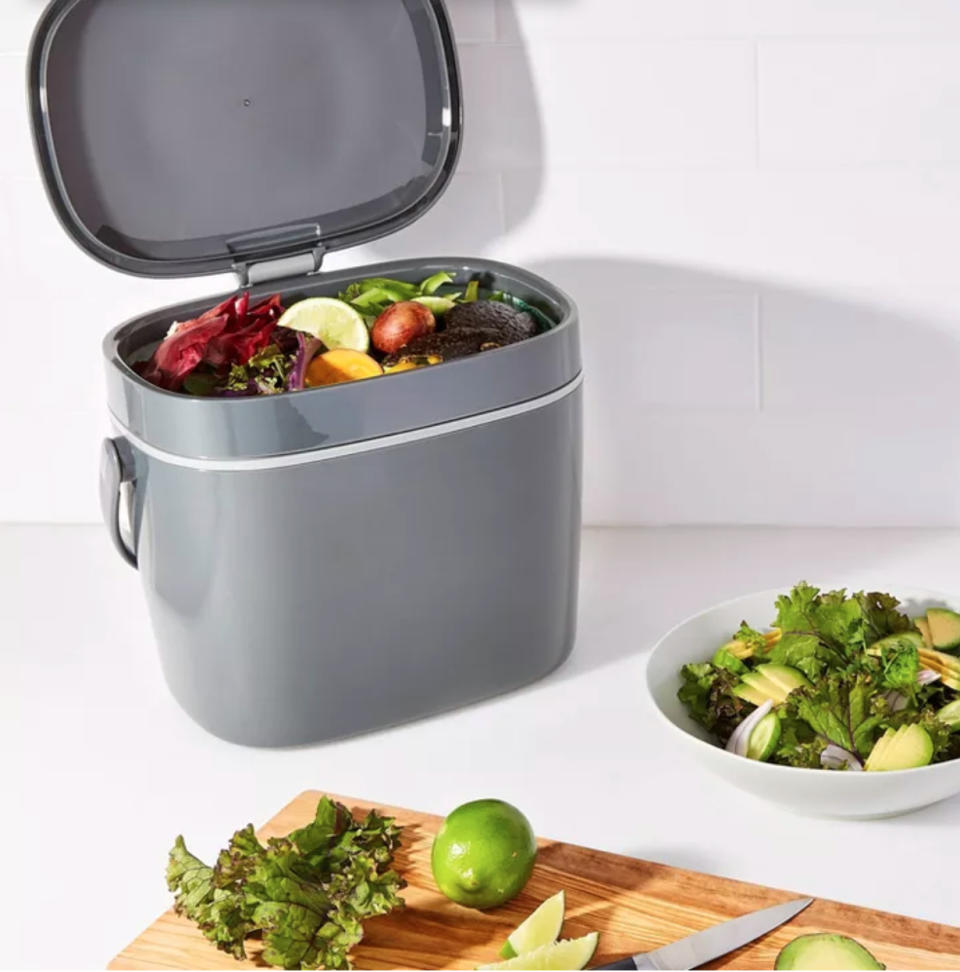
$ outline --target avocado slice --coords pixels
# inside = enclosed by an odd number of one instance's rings
[[[769,680],[780,686],[788,695],[797,688],[806,687],[812,683],[798,670],[787,666],[771,663],[759,667],[757,671],[762,673]]]
[[[790,667],[774,664],[766,664],[743,674],[741,682],[734,688],[734,694],[758,706],[768,700],[781,705],[792,690],[811,684],[802,673]]]
[[[960,730],[960,697],[948,703],[938,710],[937,717],[940,721],[949,727],[952,731],[956,731]]]
[[[960,658],[931,648],[923,648],[919,653],[919,658],[922,666],[930,669],[940,674],[942,683],[946,686],[960,692]]]
[[[769,679],[759,670],[745,672],[739,685],[733,691],[757,705],[769,700],[776,704],[780,704],[785,701],[786,695],[781,686]],[[753,697],[749,697],[739,691],[740,686],[745,686],[750,690]],[[759,698],[761,702],[756,702],[753,698]]]
[[[960,647],[960,614],[945,608],[930,608],[927,612],[927,620],[930,630],[933,647],[942,650],[950,650]]]
[[[865,771],[889,771],[915,768],[927,765],[931,762],[933,755],[933,744],[928,731],[918,724],[901,725],[895,732],[890,728],[874,747],[865,764]]]
[[[914,624],[920,633],[926,647],[933,647],[933,643],[929,623],[925,617],[919,617],[914,620]]]
[[[774,968],[778,970],[883,970],[887,967],[882,964],[865,948],[853,939],[842,935],[821,933],[803,935],[796,938],[784,947],[777,957]]]
[[[883,765],[883,761],[885,754],[896,735],[896,730],[892,729],[887,729],[883,736],[877,740],[872,749],[865,764],[866,769],[871,763]]]
[[[776,712],[771,711],[759,721],[750,734],[748,741],[746,757],[758,761],[767,761],[777,748],[781,733],[781,721]]]
[[[741,681],[732,690],[734,695],[758,707],[770,699],[770,696],[760,689],[755,687],[747,681]],[[746,673],[745,678],[754,674],[755,673]]]
[[[878,656],[881,654],[882,648],[886,646],[900,648],[907,646],[912,646],[916,647],[918,651],[925,646],[922,634],[917,631],[904,631],[885,636],[872,644],[869,649],[869,654]]]

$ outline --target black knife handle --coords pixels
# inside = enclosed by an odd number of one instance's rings
[[[623,959],[603,966],[594,967],[599,970],[624,970],[624,972],[636,972],[637,966],[632,957],[627,957]]]

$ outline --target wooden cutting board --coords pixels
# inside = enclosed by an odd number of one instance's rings
[[[365,940],[352,956],[357,969],[469,969],[494,960],[506,936],[538,903],[562,888],[566,892],[567,914],[562,936],[577,937],[595,929],[602,933],[593,965],[656,948],[727,919],[793,898],[799,895],[543,839],[531,881],[519,897],[489,914],[461,908],[444,898],[434,887],[430,867],[430,847],[442,818],[399,808],[376,806],[406,828],[396,867],[407,881],[405,910],[365,922]],[[755,943],[728,955],[707,968],[751,970],[772,968],[778,951],[797,934],[831,932],[854,936],[891,969],[960,969],[960,929],[824,900],[817,900],[794,920]],[[262,968],[255,941],[248,944],[249,961],[239,963],[207,942],[192,924],[168,911],[109,963],[109,969],[225,969]],[[263,837],[284,835],[312,820],[321,792],[301,794],[258,832]],[[335,796],[360,816],[374,807],[363,801]]]

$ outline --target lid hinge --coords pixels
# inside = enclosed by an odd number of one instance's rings
[[[308,252],[295,254],[252,263],[237,262],[232,265],[239,278],[241,286],[246,287],[274,280],[311,274],[317,272],[321,267],[325,250],[323,246],[318,244]]]

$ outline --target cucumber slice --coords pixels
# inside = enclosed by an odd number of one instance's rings
[[[537,949],[555,942],[559,936],[564,918],[565,900],[563,890],[544,901],[508,938],[499,955],[504,959],[509,959],[532,952]]]
[[[776,712],[771,711],[759,721],[751,733],[748,741],[746,756],[751,759],[762,761],[767,761],[777,748],[781,733],[781,722]]]
[[[950,727],[951,731],[960,731],[960,699],[955,699],[942,707],[937,713],[937,717],[941,722]]]

